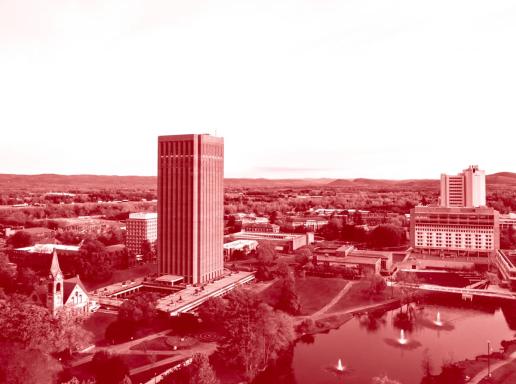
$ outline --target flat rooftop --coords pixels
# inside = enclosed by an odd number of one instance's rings
[[[163,275],[155,279],[156,281],[161,282],[171,283],[172,284],[182,281],[184,278],[183,276],[175,275],[171,275],[167,274],[169,275]]]
[[[179,314],[181,312],[186,312],[195,308],[210,298],[218,296],[235,288],[239,285],[245,283],[254,279],[254,273],[250,272],[244,272],[240,271],[229,274],[222,278],[211,283],[206,284],[203,289],[192,286],[188,286],[184,289],[167,296],[158,300],[157,305],[158,310],[169,313],[171,316]]]
[[[54,250],[58,251],[79,252],[80,247],[71,245],[53,244],[36,244],[33,246],[18,248],[14,250],[19,251],[30,253],[51,254]]]
[[[236,238],[244,239],[263,240],[292,240],[292,239],[306,236],[306,234],[292,234],[282,233],[260,232],[246,232],[243,231],[227,235]]]
[[[129,215],[129,219],[149,220],[150,219],[157,219],[157,213],[153,212],[139,212],[137,213],[130,213]]]
[[[244,240],[237,240],[226,243],[223,245],[224,249],[229,249],[242,247],[249,246],[253,246],[257,245],[257,240],[248,240],[242,239]]]
[[[380,258],[368,258],[348,256],[344,257],[332,256],[317,256],[317,262],[328,262],[346,264],[358,264],[373,265],[377,264],[380,260]]]
[[[376,258],[391,259],[393,255],[392,256],[392,252],[383,251],[365,250],[357,250],[355,249],[350,252],[349,256],[354,257],[372,258]]]

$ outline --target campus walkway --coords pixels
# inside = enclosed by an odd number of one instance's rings
[[[92,360],[94,353],[103,350],[112,353],[120,354],[124,354],[131,350],[130,348],[142,342],[151,340],[155,338],[167,335],[171,330],[166,330],[156,333],[137,339],[129,341],[124,343],[102,347],[96,346],[93,350],[91,354],[80,359],[74,361],[69,365],[72,367],[78,366],[86,363]]]
[[[348,282],[334,298],[323,307],[317,311],[310,315],[304,316],[307,318],[312,318],[314,321],[321,318],[324,314],[340,300],[350,289],[357,282]]]
[[[514,352],[510,355],[509,359],[500,361],[491,365],[490,369],[491,373],[503,366],[504,366],[516,360],[516,352]],[[483,379],[487,377],[488,372],[488,368],[485,368],[481,371],[471,379],[468,383],[471,384],[477,384],[481,383]]]

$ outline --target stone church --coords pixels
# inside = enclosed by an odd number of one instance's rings
[[[46,292],[36,293],[35,291],[32,295],[34,301],[39,301],[41,305],[46,306],[51,312],[55,316],[62,310],[75,316],[85,316],[89,314],[89,310],[90,302],[89,297],[85,288],[80,280],[79,276],[65,280],[60,268],[56,250],[54,248],[47,284]]]

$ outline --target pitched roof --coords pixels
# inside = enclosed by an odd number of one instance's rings
[[[83,291],[87,294],[87,291],[79,277],[80,276],[77,276],[72,278],[64,280],[63,285],[63,303],[66,303],[70,295],[74,289],[76,285],[79,285]]]
[[[57,253],[55,248],[54,248],[51,265],[50,269],[50,273],[54,278],[60,273],[62,276],[62,272],[60,268]]]

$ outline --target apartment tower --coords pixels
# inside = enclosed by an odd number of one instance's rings
[[[223,169],[224,149],[223,138],[211,136],[207,134],[183,135],[162,136],[158,137],[158,274],[163,275],[167,274],[184,276],[185,282],[192,284],[203,284],[223,274]]]
[[[417,252],[442,256],[487,257],[494,255],[500,246],[499,213],[492,208],[486,207],[485,171],[479,170],[478,166],[471,166],[458,175],[441,174],[441,185],[440,206],[416,206],[411,211],[410,235],[412,249]]]
[[[155,244],[157,237],[157,213],[147,212],[141,212],[137,213],[131,213],[126,221],[126,246],[129,252],[135,255],[142,255],[143,251],[142,247],[144,242],[148,241],[151,246]]]
[[[485,171],[479,170],[479,166],[472,165],[457,175],[451,175],[441,174],[440,206],[449,208],[454,207],[462,207],[471,208],[482,207],[486,205],[486,194]]]

